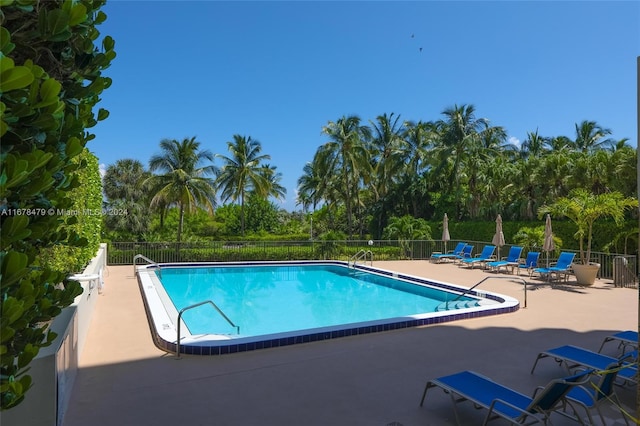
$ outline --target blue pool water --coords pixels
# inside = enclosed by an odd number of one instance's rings
[[[170,268],[163,267],[159,275],[164,288],[177,310],[208,300],[213,301],[227,316],[231,321],[240,327],[240,337],[256,336],[300,330],[402,317],[433,312],[447,300],[455,298],[457,294],[384,276],[334,265],[274,266],[255,266]],[[185,311],[182,317],[191,334],[235,334],[236,330],[210,305],[203,306]],[[477,299],[466,298],[462,300],[473,301]]]

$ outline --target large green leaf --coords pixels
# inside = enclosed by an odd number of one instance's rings
[[[98,118],[97,116],[98,121],[105,120],[109,115],[109,111],[105,109],[101,108],[100,108],[98,112]]]
[[[8,154],[5,159],[3,171],[7,176],[7,181],[3,186],[2,190],[12,188],[18,185],[23,184],[29,179],[29,163],[27,160],[16,158],[13,154]]]
[[[52,36],[59,35],[68,32],[69,22],[69,14],[65,11],[61,9],[55,9],[48,12],[46,26],[47,24],[47,32]]]
[[[0,321],[1,327],[6,327],[12,324],[18,320],[22,315],[24,311],[24,303],[21,301],[13,297],[10,297],[2,302],[2,316]],[[3,332],[2,341],[4,342],[7,338]]]
[[[66,145],[66,152],[69,157],[74,157],[80,153],[82,151],[83,147],[78,138],[74,137],[69,139]]]
[[[0,230],[0,237],[2,238],[1,247],[6,247],[13,242],[21,240],[27,237],[31,234],[31,230],[28,228],[29,220],[27,216],[23,215],[17,215],[5,219]]]
[[[0,75],[0,92],[5,93],[14,90],[23,88],[31,84],[34,78],[32,72],[27,67],[21,66],[17,66],[4,70]]]
[[[59,95],[62,87],[60,83],[56,80],[52,78],[49,78],[42,83],[40,87],[40,95],[41,101],[34,106],[36,108],[41,108],[59,102]]]
[[[28,272],[27,266],[28,262],[28,256],[23,253],[19,253],[15,251],[10,251],[5,253],[2,260],[2,264],[0,268],[1,274],[1,285],[3,289],[13,284],[25,276]]]
[[[80,3],[76,3],[71,9],[69,16],[69,27],[73,27],[83,22],[87,19],[86,7]]]
[[[9,54],[15,47],[15,46],[12,42],[11,44],[11,39],[9,31],[5,28],[4,27],[0,27],[0,51],[5,55]]]

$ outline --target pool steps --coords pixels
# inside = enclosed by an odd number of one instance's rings
[[[448,310],[459,309],[471,308],[480,306],[479,301],[475,300],[469,300],[467,301],[457,301],[453,303],[449,303],[445,302],[440,304],[436,309],[436,312],[440,312]]]

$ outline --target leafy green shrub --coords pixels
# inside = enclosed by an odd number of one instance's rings
[[[102,40],[102,53],[93,45],[99,34],[95,27],[107,18],[100,10],[104,0],[87,0],[69,1],[3,0],[0,23],[0,91],[2,95],[0,103],[0,158],[1,162],[0,183],[0,309],[0,409],[8,409],[20,403],[31,385],[31,377],[25,373],[40,348],[51,343],[55,337],[45,326],[82,292],[80,284],[65,279],[70,269],[53,267],[42,262],[42,251],[58,246],[86,246],[88,241],[80,236],[73,218],[62,219],[58,213],[73,210],[72,191],[80,186],[79,170],[86,164],[75,159],[82,153],[86,143],[94,137],[87,130],[108,116],[107,110],[92,111],[103,90],[109,87],[111,80],[100,75],[115,56],[113,40],[108,36]],[[99,237],[99,228],[87,230]]]
[[[68,193],[73,201],[70,210],[62,212],[60,229],[79,236],[76,245],[61,244],[46,248],[40,253],[40,263],[44,266],[60,273],[67,274],[71,271],[80,272],[99,249],[103,213],[102,208],[102,189],[99,168],[98,159],[85,148],[83,152],[72,160],[79,168],[76,173],[79,185]]]

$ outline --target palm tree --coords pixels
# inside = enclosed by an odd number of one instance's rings
[[[280,184],[282,177],[282,173],[276,171],[277,167],[269,164],[265,164],[262,168],[260,172],[264,174],[264,176],[268,183],[267,188],[267,196],[270,196],[278,200],[284,200],[287,192],[286,188]]]
[[[407,172],[413,175],[418,175],[427,165],[429,149],[431,149],[437,136],[437,131],[435,123],[418,121],[417,123],[412,121],[408,121],[404,123],[404,131],[403,138],[405,142],[405,156],[404,161],[407,168]]]
[[[543,137],[538,134],[538,128],[536,131],[527,133],[527,138],[522,144],[521,148],[521,152],[522,156],[526,158],[533,157],[538,157],[544,154],[548,149],[549,138]]]
[[[460,203],[462,196],[461,188],[462,182],[462,173],[472,144],[476,143],[479,132],[488,127],[488,120],[475,117],[475,107],[471,105],[463,105],[459,107],[455,104],[454,107],[447,108],[441,113],[447,118],[436,123],[440,137],[437,143],[436,152],[438,156],[438,164],[436,168],[436,173],[446,177],[446,184],[445,191],[455,194],[457,213],[460,217]]]
[[[480,131],[475,137],[471,138],[467,151],[465,163],[468,191],[468,208],[470,216],[473,218],[479,217],[483,200],[486,204],[487,198],[485,193],[479,190],[483,180],[487,179],[489,171],[487,169],[490,161],[502,155],[505,146],[506,136],[506,132],[501,126],[489,126],[488,120],[482,125],[486,127]]]
[[[406,211],[412,213],[414,217],[418,217],[420,197],[420,184],[421,178],[420,174],[430,166],[429,161],[429,150],[433,148],[434,141],[437,136],[437,131],[435,123],[418,121],[417,123],[412,121],[408,121],[404,123],[404,134],[402,135],[405,142],[404,147],[404,170],[402,178],[403,182],[398,185],[407,189],[410,196],[409,202],[412,208]]]
[[[611,138],[603,139],[607,136],[611,134],[611,130],[602,127],[594,121],[583,120],[580,124],[575,123],[576,138],[573,142],[573,146],[577,151],[590,152],[609,146],[615,143]]]
[[[593,225],[596,220],[602,217],[611,217],[617,225],[623,224],[625,211],[638,206],[638,200],[631,197],[626,197],[618,192],[611,192],[599,194],[594,194],[583,188],[578,188],[571,191],[568,196],[557,199],[553,204],[541,206],[538,212],[540,216],[548,213],[559,216],[565,216],[577,226],[577,231],[574,235],[579,243],[580,259],[582,264],[586,264],[590,261]]]
[[[409,146],[402,136],[405,132],[404,124],[400,120],[400,116],[388,115],[386,113],[377,117],[375,122],[371,122],[372,128],[372,135],[370,152],[373,169],[372,181],[373,197],[373,203],[380,203],[377,215],[378,224],[377,228],[380,232],[386,219],[385,203],[387,195],[394,184],[398,179],[399,172],[406,166],[404,162]]]
[[[204,161],[213,162],[214,156],[209,150],[199,151],[200,144],[193,136],[190,140],[186,138],[179,142],[177,140],[163,139],[160,143],[162,154],[152,156],[149,163],[150,172],[159,171],[163,174],[151,176],[145,182],[156,189],[151,202],[151,208],[163,204],[170,205],[174,203],[179,207],[179,222],[176,241],[181,242],[185,211],[194,211],[199,207],[205,207],[212,215],[214,210],[216,192],[213,179],[206,177],[214,174],[218,171],[213,164],[201,166]]]
[[[109,208],[127,210],[127,215],[110,215],[105,218],[106,225],[111,229],[125,231],[136,236],[140,236],[148,229],[149,221],[149,216],[145,210],[148,205],[148,188],[140,184],[152,175],[146,170],[141,162],[131,159],[122,159],[107,167],[103,180],[103,191],[106,198],[106,204]]]
[[[619,191],[628,196],[637,196],[637,166],[638,162],[637,157],[637,149],[623,142],[612,154],[611,163],[612,188]]]
[[[235,134],[232,141],[226,142],[231,155],[229,156],[217,155],[223,162],[217,182],[222,191],[221,196],[222,200],[240,201],[241,211],[241,230],[243,237],[245,233],[245,199],[248,193],[254,193],[259,196],[266,198],[271,190],[271,181],[264,171],[263,161],[272,159],[269,155],[261,154],[262,148],[260,142],[251,138]]]
[[[115,161],[117,163],[107,166],[103,180],[103,191],[108,200],[125,199],[141,199],[147,194],[140,182],[147,178],[149,173],[145,170],[143,164],[137,160],[131,159],[123,159]]]
[[[297,181],[297,191],[298,193],[296,203],[302,205],[303,210],[307,210],[310,206],[314,211],[322,198],[323,177],[325,174],[320,171],[320,165],[318,161],[307,162],[303,168],[303,174]],[[314,155],[314,161],[318,155]]]
[[[557,136],[548,139],[548,144],[552,151],[569,150],[573,149],[574,145],[575,145],[573,141],[569,138],[565,136]]]
[[[342,188],[335,188],[342,196],[346,209],[348,234],[352,235],[353,212],[354,200],[356,204],[359,190],[359,182],[363,175],[367,176],[370,171],[369,152],[363,142],[371,137],[369,127],[360,125],[360,118],[356,116],[347,116],[339,119],[335,122],[330,122],[322,128],[322,133],[328,136],[330,140],[319,148],[321,155],[328,163],[333,174],[337,174]]]

